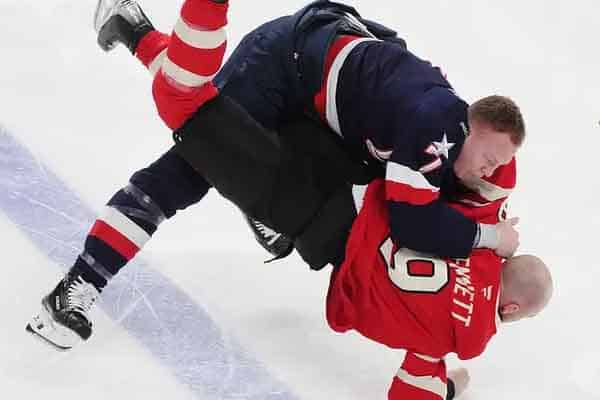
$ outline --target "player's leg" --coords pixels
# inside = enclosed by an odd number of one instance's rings
[[[237,205],[245,213],[290,237],[294,238],[296,249],[312,268],[319,269],[327,264],[341,261],[347,236],[355,216],[355,211],[351,188],[344,174],[345,168],[338,168],[341,161],[328,158],[330,148],[318,138],[329,134],[324,126],[309,119],[300,119],[291,127],[284,127],[279,135],[262,128],[237,104],[225,96],[220,96],[205,104],[176,134],[179,141],[175,148],[177,152],[204,176],[223,196]],[[287,133],[303,133],[303,140],[317,147],[301,146],[287,139],[299,136]]]
[[[153,94],[159,113],[168,126],[174,129],[179,127],[206,102],[218,94],[212,83],[212,77],[220,67],[226,43],[225,30],[227,5],[227,1],[199,0],[187,0],[182,7],[179,19],[171,36],[156,31],[138,4],[131,0],[99,0],[95,21],[99,44],[104,50],[109,50],[117,43],[123,43],[146,66],[154,78],[153,83]],[[275,259],[285,257],[294,249],[291,239],[274,231],[262,222],[246,217],[249,226],[252,230],[259,244],[273,255]],[[220,132],[221,127],[216,127],[214,132]]]
[[[86,237],[82,252],[68,272],[51,293],[42,299],[42,312],[28,324],[27,329],[36,334],[57,348],[68,349],[82,340],[88,339],[92,332],[92,324],[87,314],[102,290],[110,281],[139,251],[152,236],[162,222],[203,198],[210,186],[201,176],[173,151],[169,151],[150,166],[137,172],[130,178],[130,182],[112,197]]]
[[[204,103],[218,94],[211,80],[221,66],[226,47],[226,39],[225,26],[227,22],[228,1],[224,0],[186,0],[182,6],[181,11],[170,38],[154,30],[149,20],[134,0],[100,0],[96,11],[95,26],[98,32],[98,42],[102,48],[109,49],[117,43],[123,43],[154,73],[153,93],[158,112],[165,123],[173,130],[179,128]]]
[[[295,160],[290,151],[282,153],[277,136],[265,131],[243,109],[227,99],[216,98],[201,108],[176,134],[187,139],[177,146],[179,153],[203,174],[210,174],[218,186],[219,191],[239,206],[245,212],[257,218],[262,223],[250,223],[260,243],[275,255],[285,254],[291,250],[291,245],[283,252],[275,246],[284,239],[263,226],[274,227],[279,231],[297,236],[297,242],[305,259],[315,268],[320,268],[332,258],[322,251],[331,246],[323,246],[320,237],[339,244],[344,242],[327,235],[334,226],[328,224],[319,238],[319,229],[308,229],[308,225],[315,226],[326,219],[313,220],[323,205],[324,200],[332,191],[322,193],[313,184],[315,165],[305,160]],[[253,92],[252,87],[241,83],[248,81],[236,75],[236,63],[241,63],[247,57],[258,57],[260,65],[269,63],[265,56],[269,49],[254,49],[261,44],[259,32],[248,36],[233,54],[227,74],[227,84],[225,90],[234,93]],[[158,77],[171,48],[172,38],[151,30],[138,40],[135,54]],[[252,109],[253,115],[259,115],[261,120],[272,121],[282,104],[269,104],[273,108],[265,109]],[[155,99],[157,94],[178,95],[177,87],[170,87],[155,78]],[[329,207],[338,210],[347,210],[349,196],[346,188],[346,195],[334,198],[343,201],[344,207]],[[250,106],[255,102],[248,98],[244,98],[245,105]],[[125,16],[129,7],[118,11]],[[342,230],[336,228],[335,232],[345,231],[348,224]],[[168,102],[176,104],[173,96]],[[323,171],[329,170],[331,166],[324,166]],[[137,15],[144,16],[140,10]],[[307,234],[301,235],[306,228]]]

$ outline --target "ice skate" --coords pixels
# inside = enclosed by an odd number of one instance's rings
[[[68,350],[77,344],[88,339],[92,333],[92,324],[88,314],[99,295],[98,290],[91,284],[85,281],[80,275],[70,271],[58,284],[54,290],[42,299],[42,308],[40,313],[32,318],[26,327],[27,331],[33,334],[58,350]]]
[[[98,35],[97,40],[100,47],[105,51],[110,51],[120,43],[124,45],[133,53],[142,37],[150,31],[155,29],[137,2],[133,0],[98,0],[97,6],[94,16],[94,28]]]
[[[292,252],[294,247],[292,239],[284,235],[273,230],[261,222],[251,218],[245,215],[246,220],[254,235],[258,243],[274,257],[271,261],[286,257],[288,255]]]

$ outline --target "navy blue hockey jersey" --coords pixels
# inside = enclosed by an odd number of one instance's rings
[[[365,160],[375,160],[385,164],[387,198],[390,203],[390,221],[393,237],[398,243],[418,251],[456,258],[467,257],[471,251],[477,230],[476,224],[449,207],[439,198],[451,195],[456,185],[456,179],[451,167],[461,148],[467,128],[467,104],[456,95],[438,68],[412,54],[394,32],[364,19],[350,7],[323,0],[313,3],[293,15],[282,17],[258,27],[242,40],[215,80],[222,94],[229,96],[241,105],[259,122],[268,128],[276,130],[284,123],[300,116],[308,109],[317,110],[329,125],[351,149]]]
[[[390,202],[392,231],[395,240],[405,246],[427,252],[457,257],[467,256],[472,248],[476,225],[466,220],[439,200],[442,194],[449,195],[455,179],[451,166],[459,153],[467,133],[467,104],[457,96],[439,69],[396,44],[370,38],[342,35],[335,40],[327,55],[323,86],[315,97],[315,107],[327,124],[351,145],[363,148],[363,155],[386,164],[386,197]],[[451,226],[460,235],[443,235],[444,226]]]

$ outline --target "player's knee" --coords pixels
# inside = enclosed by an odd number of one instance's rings
[[[160,205],[149,195],[133,183],[130,183],[115,194],[108,203],[109,207],[126,217],[150,235],[154,233],[159,225],[167,218]]]

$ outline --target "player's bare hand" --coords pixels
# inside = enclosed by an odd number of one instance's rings
[[[498,237],[498,245],[494,252],[500,256],[506,258],[511,257],[516,251],[519,245],[519,234],[515,227],[515,225],[519,222],[519,218],[511,218],[497,224],[496,226]]]
[[[455,389],[455,397],[460,396],[466,389],[470,381],[470,377],[468,371],[464,368],[460,368],[458,369],[450,370],[447,375],[450,380],[454,383]]]

